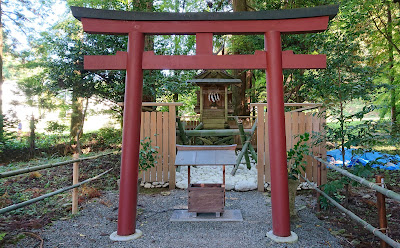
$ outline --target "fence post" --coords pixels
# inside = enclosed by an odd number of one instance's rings
[[[78,188],[74,188],[72,192],[72,214],[77,214],[78,212]],[[79,163],[81,162],[74,162],[73,165],[73,185],[79,183]],[[76,152],[73,155],[74,160],[79,158],[79,154],[80,153]]]
[[[387,226],[386,209],[385,200],[385,196],[382,194],[378,192],[376,193],[377,199],[377,203],[379,222],[379,226],[380,230],[382,233],[386,233]],[[384,177],[381,175],[377,175],[375,176],[376,180],[376,183],[381,186],[384,187]],[[386,242],[382,240],[381,239],[380,247],[382,248],[386,248],[388,247]]]
[[[322,165],[321,162],[318,161],[317,164],[317,187],[319,188],[321,185],[321,169]],[[320,193],[317,191],[316,195],[317,199],[317,211],[320,212],[321,210],[320,197]]]

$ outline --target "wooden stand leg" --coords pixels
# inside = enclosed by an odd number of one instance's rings
[[[221,217],[221,213],[220,212],[216,212],[216,218],[220,218]]]

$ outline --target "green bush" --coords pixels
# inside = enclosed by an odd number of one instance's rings
[[[160,147],[155,146],[153,147],[151,143],[150,137],[145,137],[140,143],[142,147],[142,149],[140,149],[139,156],[139,171],[146,171],[151,168],[155,166],[157,164],[157,160],[158,156],[157,157],[158,151],[156,150]]]

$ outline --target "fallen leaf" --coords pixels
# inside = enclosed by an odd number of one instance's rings
[[[78,234],[82,237],[86,237],[86,235],[82,234]]]
[[[172,193],[169,191],[164,191],[160,193],[162,194],[160,195],[167,196],[168,196]]]

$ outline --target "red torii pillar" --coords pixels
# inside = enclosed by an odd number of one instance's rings
[[[151,13],[111,11],[72,7],[73,16],[82,21],[84,31],[90,33],[128,35],[128,51],[109,56],[85,56],[85,69],[92,70],[106,69],[111,70],[126,70],[125,100],[120,189],[120,196],[118,218],[118,230],[110,236],[113,240],[127,240],[139,237],[141,232],[135,229],[136,223],[138,166],[143,76],[143,69],[266,69],[267,83],[268,116],[271,172],[271,194],[273,230],[266,235],[278,242],[289,242],[297,239],[297,235],[290,231],[285,129],[282,69],[300,69],[326,68],[326,55],[296,55],[291,51],[281,51],[281,33],[317,32],[326,30],[329,19],[335,16],[338,9],[337,5],[304,9],[300,9],[295,13],[293,9],[279,12],[281,18],[267,18],[273,11],[244,13],[218,13],[219,17],[214,20],[210,21],[212,13],[157,13],[158,17]],[[221,56],[213,55],[212,39],[213,33],[224,34],[241,34],[245,33],[265,35],[265,51],[256,51],[254,55],[225,55]],[[196,55],[186,56],[166,55],[155,55],[152,51],[144,52],[144,34],[196,34]]]

